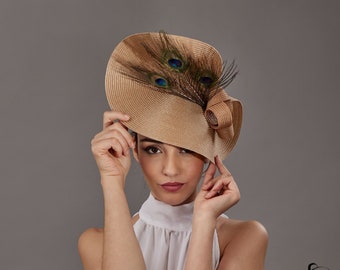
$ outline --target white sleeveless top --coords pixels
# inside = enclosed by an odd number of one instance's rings
[[[178,206],[172,206],[157,200],[150,194],[149,198],[144,202],[139,212],[139,219],[134,225],[134,230],[140,245],[144,258],[146,264],[147,270],[183,270],[192,229],[193,202],[191,203]],[[215,229],[213,244],[212,256],[213,262],[213,269],[217,269],[220,257],[220,253],[218,240],[216,231]]]

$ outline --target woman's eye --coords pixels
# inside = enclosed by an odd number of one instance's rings
[[[148,146],[150,147],[146,147],[145,150],[147,153],[151,154],[155,154],[160,152],[160,151],[157,147],[153,146]]]
[[[193,152],[193,151],[186,149],[182,148],[181,150],[180,148],[180,153],[192,154]]]

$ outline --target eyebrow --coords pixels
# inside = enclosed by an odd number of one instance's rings
[[[142,139],[141,138],[140,142],[150,142],[160,144],[164,144],[162,142],[149,138],[146,137]]]

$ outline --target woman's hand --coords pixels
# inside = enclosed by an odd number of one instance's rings
[[[197,196],[195,200],[195,206],[194,210],[196,215],[200,215],[209,216],[214,219],[215,219],[226,211],[234,205],[240,200],[240,193],[236,183],[234,179],[228,170],[221,161],[219,157],[215,157],[215,165],[211,162],[205,174],[201,189]],[[215,174],[218,169],[219,175],[215,178]]]
[[[127,129],[122,123],[129,120],[130,117],[120,112],[109,111],[104,113],[103,120],[103,130],[92,139],[91,146],[92,152],[96,161],[102,179],[109,177],[121,177],[124,181],[131,165],[130,148],[134,148],[135,143],[134,139]]]

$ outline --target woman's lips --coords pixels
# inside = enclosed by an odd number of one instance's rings
[[[165,189],[167,191],[171,192],[175,192],[179,190],[183,185],[183,183],[175,182],[169,182],[161,185],[163,189]]]

